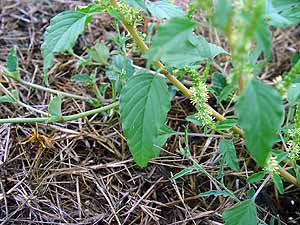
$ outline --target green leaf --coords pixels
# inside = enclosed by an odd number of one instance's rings
[[[108,14],[113,17],[118,21],[119,21],[123,18],[122,17],[120,13],[117,9],[113,8],[109,8],[107,11]]]
[[[62,116],[61,112],[62,98],[59,94],[58,96],[53,97],[50,102],[48,108],[48,113],[52,116],[56,117],[60,117]]]
[[[199,53],[199,57],[203,60],[210,59],[210,60],[214,58],[216,56],[220,54],[228,54],[223,48],[211,43],[207,42],[205,38],[202,36],[197,36],[193,35],[190,39],[191,43],[198,49]]]
[[[238,163],[238,159],[236,154],[236,150],[234,145],[231,140],[221,139],[219,146],[220,152],[222,155],[222,156],[229,167],[236,172],[239,172],[240,170],[239,164]]]
[[[232,11],[231,1],[229,0],[218,0],[216,3],[214,16],[213,19],[214,25],[219,28],[225,31],[228,23],[229,23],[230,15]]]
[[[88,48],[87,50],[88,54],[94,61],[99,63],[103,65],[107,65],[108,63],[107,61],[110,55],[109,48],[107,47],[102,43],[98,43],[92,48]]]
[[[212,190],[198,194],[202,197],[208,197],[213,196],[217,197],[218,196],[229,197],[231,196],[227,191],[223,190]]]
[[[188,131],[186,127],[185,129],[185,133],[184,131],[185,137],[185,147],[183,147],[181,143],[181,139],[179,139],[179,148],[182,155],[186,158],[190,158],[191,155],[189,147]]]
[[[160,148],[160,146],[164,145],[164,144],[170,136],[174,135],[175,134],[176,134],[173,130],[166,125],[164,125],[159,129],[158,134],[154,142],[154,148],[155,146],[159,148]]]
[[[291,106],[298,102],[296,101],[299,99],[300,93],[300,83],[295,83],[293,84],[288,88],[287,93],[287,98],[290,106]]]
[[[222,91],[227,85],[226,78],[221,74],[217,72],[214,72],[212,76],[212,86],[211,88],[215,95],[218,97]]]
[[[146,5],[144,0],[124,0],[124,2],[125,2],[129,5],[135,8],[137,8],[144,11],[145,12],[147,12],[148,8],[147,5]]]
[[[111,64],[107,67],[106,74],[106,75],[109,79],[111,82],[115,82],[116,87],[116,91],[119,92],[128,79],[134,75],[135,71],[132,60],[121,55],[116,55],[113,59]]]
[[[216,127],[215,129],[219,131],[227,130],[230,129],[237,124],[237,119],[235,118],[226,118],[224,121],[218,122]]]
[[[260,21],[258,25],[257,26],[255,33],[256,45],[257,45],[256,48],[261,49],[264,53],[265,58],[268,58],[272,56],[272,39],[270,30],[268,24],[262,19],[260,19]]]
[[[247,183],[250,184],[256,183],[260,181],[265,177],[266,173],[265,171],[262,171],[255,173],[251,175],[251,176],[247,178]]]
[[[95,13],[102,11],[104,9],[98,4],[90,4],[86,6],[76,6],[75,11],[77,12],[84,13],[88,14]]]
[[[278,134],[277,133],[283,120],[284,109],[280,94],[272,87],[257,80],[252,80],[248,82],[243,94],[236,105],[236,112],[239,118],[238,122],[245,132],[245,141],[248,150],[254,159],[262,166],[264,166],[271,152],[272,145],[274,144],[277,139]]]
[[[288,152],[283,152],[282,150],[278,149],[274,149],[272,152],[272,154],[276,157],[276,161],[279,163],[283,161],[283,160],[287,160],[289,155]]]
[[[280,194],[284,194],[284,189],[282,180],[279,174],[275,173],[273,173],[272,176],[273,181],[276,187]]]
[[[156,34],[153,40],[152,45],[146,54],[146,55],[150,61],[157,60],[161,60],[166,63],[173,66],[181,67],[192,62],[199,61],[199,54],[197,50],[193,44],[189,40],[190,36],[193,34],[193,30],[197,23],[185,18],[173,18],[168,21],[164,23],[159,26]]]
[[[220,102],[227,100],[232,92],[233,92],[234,88],[234,85],[227,85],[221,92],[217,99],[219,103]]]
[[[137,76],[133,76],[127,83],[121,92],[120,101],[120,111],[122,127],[128,140],[128,145],[134,159],[138,165],[142,167],[146,166],[149,160],[159,155],[160,151],[158,147],[161,147],[161,138],[157,138],[161,134],[161,130],[165,123],[170,106],[170,99],[167,85],[165,80],[158,76],[154,76],[151,74],[142,74]]]
[[[292,164],[293,168],[296,174],[297,185],[298,183],[299,185],[300,175],[300,169],[295,159],[294,161],[293,159]]]
[[[225,225],[257,225],[258,222],[257,217],[257,212],[255,203],[253,200],[249,199],[244,201],[237,204],[233,207],[225,210],[223,214],[224,219],[225,221]]]
[[[113,80],[118,81],[116,80],[121,80],[123,79],[127,81],[135,72],[132,60],[121,55],[116,55],[113,59],[111,65],[107,68],[106,73],[106,74],[111,81]]]
[[[173,180],[175,180],[186,175],[187,174],[191,173],[192,172],[196,169],[195,166],[192,166],[185,168],[179,172],[175,174],[175,175],[170,178]]]
[[[277,27],[284,27],[292,25],[293,23],[292,21],[280,14],[280,11],[273,5],[272,0],[266,0],[266,4],[264,17],[270,25]]]
[[[300,12],[299,7],[300,9],[300,4],[299,0],[272,0],[271,3],[270,2],[270,0],[269,0],[269,4],[272,4],[273,8],[271,11],[273,13],[271,17],[269,16],[272,22],[271,24],[275,26],[289,26],[300,22]],[[274,17],[276,18],[274,24]],[[283,16],[280,18],[279,20],[279,16]],[[286,20],[282,19],[285,18]]]
[[[41,48],[42,50],[42,54],[44,61],[44,71],[46,72],[53,64],[54,54],[59,53],[68,52],[72,52],[72,49],[79,35],[82,34],[86,25],[90,20],[90,16],[84,13],[77,12],[71,11],[64,11],[51,19],[50,24],[47,28],[44,37],[44,41]]]
[[[156,17],[159,19],[169,19],[175,17],[181,17],[185,16],[185,14],[183,10],[178,6],[171,3],[167,1],[162,1],[150,2],[151,1],[147,2],[147,7],[152,16]]]
[[[148,51],[146,52],[146,56],[149,60],[151,62],[155,60],[160,60],[164,62],[167,66],[181,68],[188,65],[210,59],[214,58],[218,54],[225,53],[224,49],[213,44],[207,42],[203,37],[194,35],[193,30],[196,25],[197,24],[193,21],[184,17],[177,17],[169,20],[165,23],[161,24],[158,28],[157,32],[153,40],[152,45]]]
[[[19,97],[19,92],[17,90],[13,90],[11,94],[12,94],[12,96],[4,95],[5,96],[0,96],[0,103],[15,103],[16,101]]]
[[[194,115],[190,115],[186,117],[186,120],[193,123],[194,124],[198,126],[203,126],[203,125],[202,121],[197,118],[196,115],[197,114],[192,114]]]
[[[103,83],[99,88],[99,93],[100,91],[101,95],[104,95],[106,93],[107,89],[110,85],[109,83]]]
[[[18,70],[18,60],[16,50],[16,48],[14,47],[10,49],[7,59],[7,68],[9,72],[17,72]]]
[[[295,52],[292,54],[291,61],[291,65],[294,67],[298,62],[300,58],[300,53],[299,52]]]
[[[89,75],[87,74],[77,74],[71,77],[71,81],[73,81],[85,84],[92,84],[93,82],[93,81]]]

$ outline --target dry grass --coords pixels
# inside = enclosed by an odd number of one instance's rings
[[[150,162],[147,168],[141,169],[137,167],[131,158],[121,130],[116,112],[111,118],[107,113],[62,124],[37,124],[39,134],[43,136],[43,146],[38,142],[25,142],[33,133],[36,125],[24,124],[14,125],[8,124],[0,126],[0,224],[216,224],[222,224],[222,211],[235,203],[231,200],[220,197],[201,198],[197,194],[220,187],[204,175],[197,172],[173,182],[170,177],[191,163],[181,157],[178,144],[180,136],[171,137],[164,147],[160,157]],[[83,1],[10,1],[0,0],[0,64],[4,64],[10,47],[17,46],[22,77],[26,80],[34,83],[43,84],[42,63],[40,48],[43,33],[51,17],[62,11],[83,3]],[[190,143],[192,154],[209,173],[217,175],[219,168],[219,155],[217,151],[220,135],[204,135],[199,127],[190,126]],[[289,60],[292,52],[299,48],[299,28],[283,31],[275,31],[274,58],[263,75],[264,79],[277,76],[290,67]],[[77,72],[75,68],[76,59],[68,56],[59,58],[50,73],[50,86],[55,89],[84,95],[91,93],[83,87],[71,82],[69,78]],[[101,39],[113,49],[109,36],[110,28],[109,18],[104,15],[97,17],[77,43],[75,51],[80,55],[82,47],[91,46]],[[244,172],[234,173],[225,167],[226,185],[242,198],[246,197],[246,177],[256,169],[241,150],[239,157]],[[184,120],[187,115],[192,114],[194,110],[189,101],[178,94],[173,101],[172,109],[168,117],[168,125],[177,131],[182,132],[187,124]],[[283,204],[284,200],[274,194],[273,183],[269,183],[259,200],[261,218],[268,215],[266,210],[274,214],[281,213],[284,218],[288,217]],[[14,82],[10,82],[5,84],[10,90],[19,89],[21,100],[41,110],[46,111],[50,96],[46,93],[22,86]],[[40,116],[18,106],[1,103],[0,118]],[[76,100],[64,99],[63,110],[67,115],[90,109],[89,105]],[[219,39],[213,31],[207,31],[209,39],[217,42]],[[100,67],[99,83],[107,81]],[[229,105],[224,113],[229,113],[233,110]],[[237,139],[237,147],[242,149],[242,143]],[[110,96],[104,103],[111,102]],[[278,207],[271,208],[275,203]],[[0,81],[6,79],[0,76]]]

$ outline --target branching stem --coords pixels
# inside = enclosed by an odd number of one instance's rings
[[[161,73],[165,75],[169,81],[181,91],[187,98],[191,99],[192,95],[191,91],[182,84],[176,77],[172,75],[165,69],[163,64],[159,61],[153,61],[154,65],[161,71]],[[146,52],[149,48],[148,47],[141,38],[133,26],[128,23],[125,18],[121,15],[121,22],[131,35],[135,42],[139,47],[142,52]],[[287,181],[297,186],[297,182],[296,178],[287,172],[284,168],[280,167],[278,171]],[[226,119],[221,114],[214,110],[211,106],[207,105],[206,104],[207,109],[211,111],[213,116],[219,121],[223,121]],[[236,133],[238,134],[242,137],[244,137],[244,133],[242,129],[236,126],[235,126],[231,129]],[[118,3],[114,0],[110,0],[111,5],[115,8],[118,9]]]
[[[116,102],[108,105],[88,111],[72,115],[59,117],[47,117],[27,118],[14,118],[0,119],[0,124],[9,123],[47,123],[62,122],[66,122],[75,120],[81,118],[97,114],[98,113],[104,112],[108,110],[112,109],[118,106],[120,102]]]
[[[37,90],[43,91],[54,94],[63,96],[80,100],[85,101],[92,101],[97,99],[95,99],[90,97],[75,95],[77,94],[72,94],[49,88],[43,86],[28,82],[20,78],[18,78],[14,76],[4,67],[0,65],[0,73],[7,77],[11,78],[12,79],[25,86],[27,86],[33,88]]]
[[[18,105],[28,109],[29,110],[33,112],[35,112],[42,115],[47,115],[49,114],[45,112],[35,108],[22,102],[22,101],[17,98],[6,88],[0,83],[0,90],[8,96]]]

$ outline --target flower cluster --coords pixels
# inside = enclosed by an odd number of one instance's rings
[[[298,103],[297,107],[296,105],[295,120],[294,118],[295,124],[294,122],[294,127],[290,129],[288,129],[287,133],[288,143],[287,141],[288,148],[287,150],[289,154],[289,158],[293,160],[299,160],[300,158],[299,154],[300,152],[300,103]]]
[[[266,166],[262,169],[270,173],[277,173],[277,172],[279,168],[279,164],[277,160],[276,161],[276,157],[272,156],[271,156],[268,161],[266,165]]]
[[[144,18],[140,15],[140,11],[137,9],[132,7],[125,3],[126,2],[121,1],[119,5],[119,13],[124,16],[124,17],[126,20],[130,25],[134,25],[136,21],[142,21],[143,19]]]
[[[293,160],[298,160],[300,159],[299,155],[300,141],[299,143],[300,134],[300,130],[299,128],[297,129],[292,129],[288,131],[288,136],[293,140],[289,140],[287,143],[288,149],[287,149],[289,154],[289,158]]]
[[[272,81],[275,83],[276,87],[282,95],[286,94],[286,93],[288,89],[289,88],[300,73],[300,59],[292,68],[288,73],[284,74],[284,78],[282,80],[282,77],[277,77]]]
[[[95,0],[94,2],[100,6],[104,11],[110,13],[115,12],[120,15],[118,15],[118,16],[122,15],[129,25],[134,25],[136,21],[140,21],[144,19],[143,18],[140,14],[140,11],[137,9],[127,4],[123,1],[120,1],[118,5],[119,6],[118,9],[113,8],[111,5],[109,0]]]
[[[200,81],[199,75],[196,70],[193,69],[189,67],[185,67],[184,69],[186,73],[188,73],[192,78],[193,83],[194,87],[191,88],[192,92],[192,97],[191,101],[194,106],[195,104],[195,106],[197,110],[196,116],[203,124],[205,126],[212,128],[214,127],[214,121],[213,123],[212,113],[207,109],[206,104],[208,100],[208,90],[206,85],[201,79]]]

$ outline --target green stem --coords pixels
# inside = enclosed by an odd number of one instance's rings
[[[56,90],[39,85],[28,82],[21,79],[16,81],[22,84],[33,88],[39,90],[54,94],[63,96],[67,97],[81,100],[86,101],[91,101],[94,99],[92,98],[83,96],[75,95],[77,94],[72,94]]]
[[[97,99],[100,99],[98,100],[103,101],[104,100],[102,96],[96,83],[97,82],[93,82],[93,90],[96,95]]]
[[[120,102],[116,102],[99,108],[84,112],[72,115],[59,117],[48,117],[28,118],[16,118],[0,119],[0,124],[9,123],[47,123],[62,122],[66,122],[75,120],[85,117],[100,113],[114,108],[118,106]]]
[[[14,103],[16,103],[16,104],[28,109],[29,110],[43,115],[47,115],[49,114],[45,112],[37,109],[31,106],[24,103],[17,98],[15,98],[15,96],[0,83],[0,89],[8,96],[13,99]]]
[[[161,73],[165,75],[169,81],[181,91],[187,98],[191,99],[192,95],[191,91],[174,76],[172,75],[165,69],[163,64],[159,61],[153,61],[154,65],[160,70],[161,70]],[[130,25],[126,20],[122,14],[121,17],[121,21],[124,26],[131,35],[135,42],[139,47],[143,53],[149,49],[148,47],[141,38],[135,29],[134,26]],[[287,181],[295,185],[296,187],[298,184],[296,178],[287,172],[284,168],[280,167],[278,171]],[[206,104],[206,108],[210,111],[211,111],[213,116],[219,121],[223,121],[226,119],[222,115],[213,109],[210,105]],[[239,134],[242,137],[244,137],[244,131],[240,128],[238,126],[234,126],[232,129],[235,133]],[[118,4],[116,0],[110,0],[111,5],[116,9],[119,9]]]
[[[230,190],[222,183],[219,181],[203,168],[193,157],[189,156],[189,158],[197,168],[200,172],[204,173],[205,175],[216,183],[220,186],[229,194],[231,198],[238,202],[240,202],[239,198],[235,196],[235,194]]]
[[[20,78],[18,78],[12,75],[7,69],[2,66],[0,66],[0,73],[1,71],[4,76],[11,78],[19,83],[32,88],[50,93],[67,97],[77,99],[84,101],[91,101],[96,100],[93,98],[84,96],[80,96],[75,94],[72,94],[56,90],[39,85],[32,83],[26,81]]]

